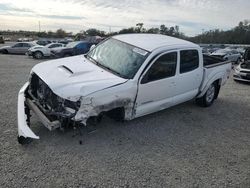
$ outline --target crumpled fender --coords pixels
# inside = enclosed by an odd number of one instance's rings
[[[78,111],[73,119],[76,121],[79,121],[85,125],[88,118],[93,116],[97,116],[102,112],[106,112],[112,110],[116,108],[123,107],[125,111],[125,115],[124,119],[129,120],[133,119],[134,115],[134,105],[137,89],[136,91],[136,86],[135,88],[131,87],[133,85],[127,84],[121,84],[121,85],[102,90],[88,96],[83,97],[80,99],[81,103],[80,107]]]

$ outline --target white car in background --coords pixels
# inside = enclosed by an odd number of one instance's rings
[[[236,67],[235,66],[233,77],[235,81],[239,81],[248,82],[250,83],[250,48],[248,48],[245,52],[244,57],[244,61],[241,63]]]
[[[51,49],[55,48],[62,47],[65,45],[61,43],[51,43],[45,46],[42,46],[38,45],[33,47],[29,49],[27,55],[30,56],[31,56],[36,59],[40,59],[46,57],[50,57],[51,55]]]
[[[238,63],[236,64],[240,63],[241,59],[242,59],[242,55],[236,50],[228,49],[221,49],[219,50],[218,50],[214,52],[211,54],[212,56],[222,58],[224,60],[226,60],[231,62]]]

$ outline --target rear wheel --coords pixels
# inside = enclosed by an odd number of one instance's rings
[[[200,106],[207,107],[211,106],[216,98],[216,95],[218,88],[216,83],[214,83],[210,85],[206,92],[202,97],[197,99],[197,102]]]
[[[3,54],[8,54],[8,50],[3,50]]]
[[[42,52],[38,51],[34,53],[33,57],[36,59],[41,59],[43,56]]]

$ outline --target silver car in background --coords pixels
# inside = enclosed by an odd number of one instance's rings
[[[11,46],[4,46],[0,48],[0,52],[4,54],[26,54],[28,51],[28,49],[34,46],[35,46],[35,44],[31,42],[18,42],[13,45]]]
[[[214,52],[211,54],[212,56],[222,58],[224,60],[236,63],[239,64],[242,58],[242,56],[238,51],[230,49],[222,49],[218,50]]]

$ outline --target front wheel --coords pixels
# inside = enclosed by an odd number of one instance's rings
[[[33,57],[36,59],[41,59],[43,56],[42,52],[37,51],[37,52],[34,53]]]
[[[22,136],[18,136],[17,139],[18,143],[22,145],[28,144],[33,140],[30,138],[26,138]]]
[[[217,87],[218,86],[214,83],[210,85],[206,92],[202,97],[197,99],[197,103],[201,106],[206,107],[208,107],[212,105],[216,97]]]

